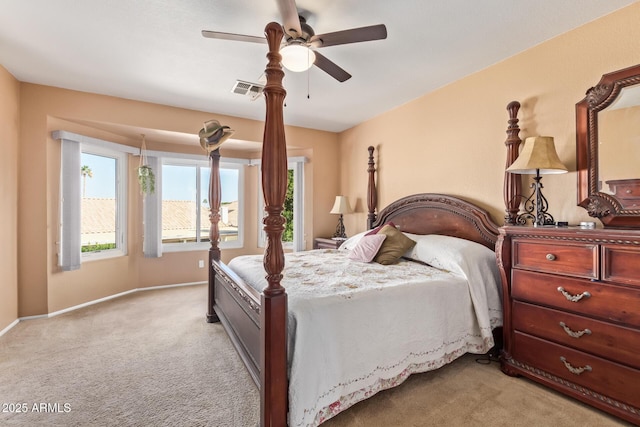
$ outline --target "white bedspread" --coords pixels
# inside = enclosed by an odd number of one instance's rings
[[[468,281],[463,272],[449,272],[406,260],[390,266],[348,260],[344,251],[316,250],[287,254],[282,284],[287,291],[289,308],[289,426],[316,426],[354,404],[382,390],[400,384],[412,373],[436,369],[466,353],[486,353],[493,345],[492,328],[501,325],[502,317],[497,278],[494,271],[474,271],[474,280]],[[241,277],[261,291],[266,285],[262,255],[237,257],[228,265]]]

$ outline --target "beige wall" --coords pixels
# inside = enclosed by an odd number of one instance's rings
[[[60,129],[137,147],[141,140],[115,133],[113,125],[194,134],[201,128],[204,121],[213,117],[236,130],[234,138],[250,141],[261,141],[264,127],[261,122],[104,96],[23,83],[20,95],[21,120],[19,192],[30,196],[20,199],[19,250],[18,273],[20,294],[18,316],[26,316],[52,312],[135,288],[204,281],[207,277],[207,268],[198,269],[198,261],[208,259],[207,251],[168,253],[157,259],[144,258],[142,254],[142,203],[135,177],[136,157],[129,160],[128,257],[85,262],[79,271],[63,272],[57,267],[60,155],[60,142],[51,139],[51,132]],[[300,147],[290,153],[308,156],[305,189],[308,203],[305,208],[307,247],[311,247],[314,233],[327,233],[332,227],[328,208],[338,189],[338,177],[330,160],[337,157],[337,134],[293,127],[286,127],[287,143]],[[260,253],[257,243],[257,168],[246,167],[245,222],[245,249],[222,251],[225,260],[242,253]],[[146,141],[148,150],[174,151],[205,155],[198,144],[189,145],[160,142],[147,135]],[[260,158],[260,153],[227,153],[222,148],[222,156],[242,155],[248,158]],[[327,174],[329,179],[320,179]]]
[[[598,83],[602,74],[637,64],[640,60],[640,2],[548,41],[495,65],[417,99],[340,134],[341,192],[359,201],[357,213],[345,217],[346,227],[356,232],[366,227],[366,175],[359,166],[366,158],[366,146],[377,146],[379,206],[383,207],[399,197],[420,192],[451,193],[476,202],[487,209],[495,220],[502,224],[504,213],[502,196],[503,174],[506,157],[505,145],[507,120],[506,104],[515,99],[523,105],[519,114],[522,139],[536,135],[554,136],[559,157],[569,169],[569,174],[543,176],[544,193],[549,199],[551,214],[558,220],[574,223],[584,220],[593,220],[577,204],[577,184],[575,142],[575,104],[584,98],[586,90]]]
[[[556,220],[592,220],[576,204],[575,105],[604,73],[637,64],[640,47],[640,3],[586,25],[415,100],[338,135],[287,126],[287,142],[299,148],[290,153],[310,157],[306,170],[305,236],[308,249],[314,236],[331,235],[337,219],[328,213],[336,193],[348,195],[357,212],[344,216],[348,235],[366,228],[366,147],[373,144],[377,148],[379,203],[381,207],[400,197],[417,192],[441,192],[459,195],[485,207],[499,223],[503,216],[502,189],[507,118],[506,103],[516,99],[523,104],[519,115],[522,139],[534,135],[553,135],[561,160],[571,169],[569,174],[544,176],[545,192]],[[141,202],[134,183],[129,188],[130,211],[129,256],[120,259],[89,262],[79,271],[61,273],[56,266],[56,248],[58,221],[59,144],[51,139],[50,132],[59,128],[137,147],[139,141],[98,130],[91,123],[106,123],[194,134],[206,119],[215,118],[237,130],[234,138],[252,141],[262,140],[262,122],[16,82],[0,69],[0,86],[4,95],[0,105],[4,117],[16,118],[2,129],[3,144],[18,157],[18,173],[11,157],[2,155],[2,180],[10,183],[0,213],[9,224],[16,224],[16,210],[9,207],[21,193],[18,203],[18,267],[16,280],[15,245],[8,244],[9,255],[0,259],[3,276],[10,278],[8,286],[0,285],[0,327],[15,320],[15,284],[18,280],[19,317],[51,312],[133,288],[205,280],[206,269],[198,270],[196,261],[206,256],[206,252],[169,253],[158,259],[144,259],[141,253]],[[256,228],[257,168],[246,168],[246,249],[224,252],[225,260],[240,253],[258,253]],[[197,152],[201,149],[157,142],[147,138],[148,149]],[[15,233],[4,227],[8,242],[16,240]],[[12,187],[17,172],[19,192]]]
[[[598,176],[600,183],[600,191],[613,193],[606,181],[610,180],[631,179],[640,179],[640,107],[632,107],[598,112]]]
[[[0,331],[12,323],[18,317],[18,282],[17,265],[18,243],[17,233],[18,223],[18,155],[19,133],[19,93],[20,83],[0,65],[0,120],[0,143],[2,154],[0,158],[0,267]]]

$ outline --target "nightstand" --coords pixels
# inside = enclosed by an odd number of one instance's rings
[[[314,249],[338,249],[341,244],[345,241],[345,239],[337,240],[330,238],[325,238],[319,237],[314,239]]]

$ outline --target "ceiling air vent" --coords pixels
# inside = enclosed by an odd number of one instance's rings
[[[236,80],[236,82],[233,87],[232,92],[237,94],[244,95],[248,95],[253,100],[257,99],[263,92],[264,86],[258,83],[253,83],[245,81],[240,80]]]

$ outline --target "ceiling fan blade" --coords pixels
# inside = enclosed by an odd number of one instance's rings
[[[267,44],[266,38],[262,37],[246,35],[230,33],[221,32],[205,30],[202,30],[202,35],[207,38],[230,40],[248,42]]]
[[[277,0],[278,7],[282,20],[283,27],[285,32],[293,38],[297,38],[302,36],[302,32],[301,28],[300,21],[295,0]]]
[[[343,82],[347,80],[352,77],[349,73],[327,58],[323,55],[316,51],[314,51],[315,55],[315,60],[314,65],[321,69],[337,80]]]
[[[345,44],[362,42],[375,40],[386,39],[387,35],[386,25],[382,24],[364,27],[323,34],[313,36],[310,40],[310,44],[315,47],[324,47]]]

